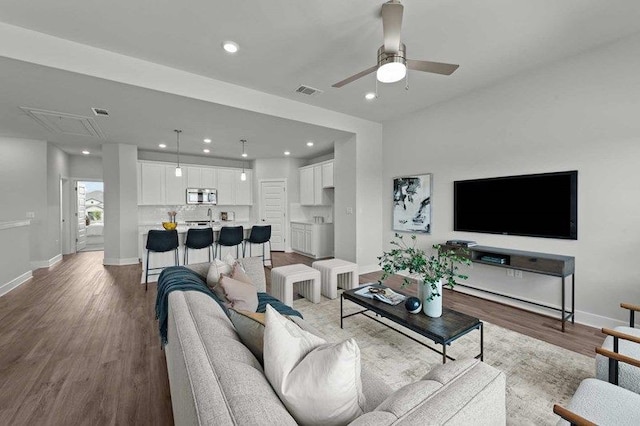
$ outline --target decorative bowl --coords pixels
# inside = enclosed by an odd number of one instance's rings
[[[416,297],[409,297],[405,302],[405,307],[410,313],[414,314],[419,313],[422,307],[422,304],[420,300]]]
[[[172,230],[176,229],[177,225],[177,223],[173,222],[162,222],[162,224],[165,230]]]

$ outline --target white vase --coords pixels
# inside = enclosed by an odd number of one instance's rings
[[[439,318],[442,314],[442,280],[435,282],[439,296],[435,297],[431,300],[428,300],[433,290],[430,283],[421,281],[418,286],[418,296],[421,301],[423,305],[423,312],[428,316],[434,318]]]

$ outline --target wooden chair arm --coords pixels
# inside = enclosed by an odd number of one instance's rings
[[[582,417],[577,414],[570,411],[559,405],[554,404],[553,408],[553,412],[557,415],[569,422],[573,425],[582,426],[596,426],[596,424]]]
[[[596,348],[596,353],[621,362],[640,368],[640,361],[625,355],[618,353],[602,348]]]
[[[640,337],[635,336],[615,330],[611,329],[603,328],[602,333],[622,339],[630,341],[636,343],[640,344]]]
[[[622,308],[634,311],[640,311],[640,305],[635,305],[627,303],[622,303],[620,304],[621,308]]]

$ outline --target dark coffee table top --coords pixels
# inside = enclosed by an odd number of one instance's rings
[[[438,318],[433,318],[429,317],[422,312],[416,314],[412,314],[407,311],[403,303],[393,306],[377,300],[368,298],[354,294],[358,290],[363,286],[351,290],[347,290],[342,293],[342,297],[353,302],[390,320],[430,339],[437,343],[446,344],[477,328],[481,322],[479,319],[442,306],[442,316]],[[412,296],[400,291],[393,289],[393,291],[403,294],[408,297]]]

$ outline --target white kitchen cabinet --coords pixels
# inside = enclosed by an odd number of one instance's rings
[[[291,222],[291,248],[295,251],[309,256],[315,258],[320,258],[333,256],[334,249],[333,224],[321,224],[298,222]]]
[[[231,169],[217,169],[217,177],[218,183],[217,189],[218,205],[235,205],[235,186],[234,182],[236,175],[235,170]],[[239,175],[238,178],[239,181]]]
[[[300,175],[300,205],[307,206],[330,205],[331,203],[327,192],[324,190],[323,185],[322,164],[311,166],[307,166],[299,169]]]
[[[242,171],[236,169],[234,179],[235,205],[253,205],[252,190],[252,174],[251,170],[245,170],[246,176],[245,182],[240,179]]]
[[[322,188],[334,188],[334,164],[333,160],[322,164]]]
[[[315,205],[314,184],[314,172],[312,167],[300,168],[300,205]]]
[[[214,168],[206,167],[201,169],[201,187],[207,189],[213,189],[217,188],[217,181],[216,176],[217,178],[216,169]]]
[[[162,205],[166,204],[165,193],[165,165],[153,163],[141,163],[140,166],[140,186],[139,184],[141,194],[139,198],[141,205]]]
[[[216,188],[216,169],[212,167],[189,166],[185,168],[186,170],[187,184],[187,188],[202,188],[207,189]]]
[[[176,166],[172,165],[165,165],[165,201],[167,205],[182,205],[186,204],[186,193],[187,181],[184,174],[179,177],[175,175]]]

